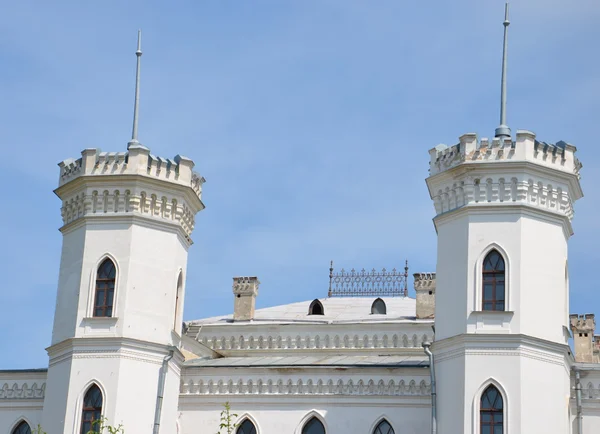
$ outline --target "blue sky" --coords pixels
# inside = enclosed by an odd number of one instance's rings
[[[98,147],[106,151],[124,151],[131,131],[136,30],[143,29],[140,141],[159,156],[187,155],[196,162],[196,168],[206,179],[203,198],[207,207],[198,217],[188,267],[185,319],[228,313],[232,305],[231,278],[236,275],[257,275],[262,282],[257,306],[261,307],[327,296],[329,259],[344,268],[401,267],[408,258],[410,272],[435,270],[436,238],[432,222],[433,210],[424,181],[428,168],[428,150],[439,143],[453,144],[466,131],[490,137],[498,123],[503,1],[462,0],[450,2],[357,1],[353,0],[155,1],[51,2],[22,0],[4,3],[0,17],[0,141],[4,158],[0,159],[3,206],[0,223],[3,238],[0,343],[11,351],[0,351],[0,368],[46,367],[60,257],[60,201],[51,191],[57,186],[59,160],[77,156],[84,147]],[[600,115],[600,59],[598,55],[600,4],[595,0],[515,0],[510,7],[508,125],[533,131],[544,141],[564,140],[576,144],[583,169],[584,198],[576,204],[575,233],[570,245],[571,312],[600,312],[596,268],[600,260],[598,227],[600,163],[597,140]]]

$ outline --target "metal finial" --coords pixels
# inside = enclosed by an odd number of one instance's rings
[[[503,52],[502,67],[501,90],[501,100],[500,121],[500,125],[495,131],[495,137],[511,137],[511,133],[510,129],[506,124],[506,87],[507,65],[508,34],[509,18],[509,5],[508,1],[505,5],[505,18],[503,23],[504,29]]]
[[[132,134],[132,138],[128,145],[135,144],[139,144],[138,139],[138,127],[139,105],[140,76],[141,56],[142,56],[141,45],[141,30],[138,30],[138,34],[137,49],[135,53],[137,58],[136,73],[135,97],[134,108],[134,112]]]
[[[331,297],[332,293],[332,288],[333,270],[333,260],[330,261],[329,278],[329,284],[328,297]]]

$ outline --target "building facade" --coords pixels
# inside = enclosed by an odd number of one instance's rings
[[[194,163],[186,157],[159,158],[137,141],[137,85],[133,135],[126,152],[108,153],[86,148],[79,158],[60,162],[59,184],[55,192],[62,202],[63,238],[55,315],[47,369],[0,371],[0,434],[68,434],[105,431],[103,424],[123,428],[127,434],[214,434],[228,418],[235,434],[426,434],[515,434],[519,433],[584,434],[600,433],[600,337],[595,335],[595,315],[569,314],[568,248],[575,202],[583,197],[576,148],[566,142],[542,143],[531,131],[519,130],[513,136],[505,123],[505,71],[504,67],[501,124],[492,140],[468,133],[452,146],[439,145],[431,150],[427,185],[434,206],[433,223],[438,237],[436,270],[413,274],[415,298],[408,297],[408,270],[331,271],[327,297],[256,310],[260,281],[255,275],[232,278],[233,314],[183,322],[187,260],[197,214],[204,209],[201,197],[204,178],[193,171]],[[141,47],[138,41],[138,83]]]

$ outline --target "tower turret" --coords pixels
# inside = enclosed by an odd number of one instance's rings
[[[505,124],[506,66],[506,48],[508,17],[508,5],[504,23],[504,39],[501,122],[493,139],[479,138],[473,133],[464,134],[454,146],[439,145],[430,150],[430,173],[426,181],[435,209],[434,223],[438,238],[435,312],[436,340],[432,347],[437,375],[438,419],[439,433],[518,432],[569,432],[568,400],[570,389],[569,313],[567,268],[568,240],[572,234],[573,205],[583,195],[580,184],[580,163],[575,155],[576,147],[562,141],[552,144],[537,140],[533,132],[518,129],[514,140]],[[539,387],[545,378],[553,378],[551,383],[545,382],[542,395]],[[543,408],[544,418],[538,417]]]
[[[63,240],[52,343],[47,352],[50,358],[42,427],[48,432],[69,434],[87,432],[91,423],[101,415],[112,425],[122,424],[128,434],[147,433],[161,425],[161,434],[175,434],[180,368],[184,358],[178,349],[181,329],[188,250],[192,243],[191,235],[195,224],[195,215],[204,208],[201,198],[203,178],[194,172],[193,160],[180,156],[170,159],[157,157],[137,141],[140,41],[138,37],[136,95],[133,135],[126,152],[102,152],[97,149],[84,149],[79,159],[69,159],[60,163],[59,185],[55,192],[62,202]]]

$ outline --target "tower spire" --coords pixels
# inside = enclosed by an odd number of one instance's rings
[[[141,56],[142,56],[141,45],[141,30],[138,31],[137,49],[135,53],[137,58],[136,73],[135,95],[133,124],[131,141],[128,143],[128,147],[134,144],[139,144],[138,137],[138,127],[139,105],[140,76]]]
[[[509,19],[509,5],[508,1],[505,5],[505,18],[503,23],[504,29],[503,52],[501,86],[501,100],[500,121],[500,125],[495,131],[495,137],[510,137],[511,133],[510,129],[506,124],[506,86],[507,64],[508,25],[510,24]]]

